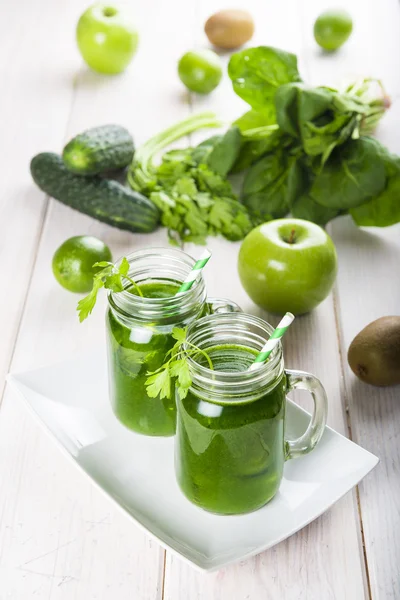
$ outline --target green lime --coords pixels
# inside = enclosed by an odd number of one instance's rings
[[[346,42],[352,32],[353,25],[351,16],[346,10],[329,10],[320,15],[315,22],[314,27],[314,36],[317,43],[324,49],[328,51],[332,51],[336,50]]]
[[[184,54],[179,61],[178,66],[178,73],[181,80],[188,89],[194,92],[202,94],[208,94],[218,86],[222,77],[222,70],[221,61],[217,54],[211,50],[203,49],[205,50],[190,51]]]
[[[111,252],[108,246],[98,238],[91,236],[76,236],[68,239],[57,249],[53,257],[52,264],[52,270],[57,281],[66,289],[72,292],[81,293],[87,293],[92,289],[93,281],[93,276],[97,269],[93,269],[93,264],[100,261],[111,261],[112,257]]]

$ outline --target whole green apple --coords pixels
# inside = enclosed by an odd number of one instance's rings
[[[273,220],[253,229],[243,241],[239,254],[238,269],[242,285],[255,304],[272,313],[283,314],[288,311],[297,314],[309,312],[327,297],[333,285],[337,271],[337,257],[335,247],[329,235],[319,226],[309,221],[294,218]]]
[[[78,47],[86,63],[95,71],[106,74],[116,74],[122,72],[129,64],[136,51],[138,43],[138,34],[130,15],[122,10],[110,4],[96,3],[85,11],[78,21],[76,35]]]
[[[205,49],[201,49],[187,52],[182,56],[178,63],[178,74],[183,84],[191,91],[202,94],[207,94],[214,90],[220,83],[223,73],[222,64],[221,60],[217,54],[211,50]]]

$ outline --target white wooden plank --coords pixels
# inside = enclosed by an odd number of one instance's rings
[[[398,539],[400,524],[398,501],[400,490],[398,467],[400,457],[398,441],[399,391],[398,387],[384,389],[371,387],[358,381],[348,367],[346,357],[348,348],[354,336],[367,324],[380,316],[399,313],[400,285],[398,274],[400,261],[400,227],[359,230],[348,217],[335,220],[331,229],[339,253],[338,300],[340,312],[341,345],[348,406],[353,439],[374,453],[381,459],[381,463],[359,486],[360,500],[369,582],[372,598],[382,600],[400,597],[400,553]],[[400,109],[397,100],[400,88],[400,44],[399,39],[400,7],[396,0],[385,0],[377,4],[366,4],[359,0],[353,0],[346,5],[354,18],[355,28],[354,35],[342,50],[324,63],[316,57],[315,52],[309,52],[307,62],[310,76],[314,83],[329,82],[334,85],[344,77],[354,75],[373,75],[381,79],[395,102],[379,126],[376,136],[393,152],[400,153],[400,143],[396,129],[400,116]],[[315,17],[330,2],[308,1],[305,19],[310,25]]]
[[[0,424],[0,597],[60,600],[61,598],[117,600],[132,599],[145,600],[161,598],[164,562],[164,552],[116,510],[58,451],[11,393],[7,389]],[[114,122],[126,125],[134,132],[136,142],[141,142],[167,125],[183,117],[188,109],[175,73],[177,57],[190,45],[191,27],[181,31],[177,14],[188,24],[192,21],[192,6],[176,0],[167,4],[155,0],[140,8],[141,47],[132,67],[122,76],[106,78],[87,72],[76,55],[76,96],[67,136],[93,125]],[[141,247],[168,244],[164,229],[147,236],[124,233],[96,222],[52,201],[47,216],[12,367],[14,371],[25,369],[63,358],[104,341],[104,298],[90,320],[79,326],[75,310],[78,297],[62,290],[54,280],[50,268],[52,254],[60,243],[72,235],[86,233],[97,235],[110,245],[115,257]],[[30,185],[29,194],[33,203],[35,191]],[[59,24],[53,16],[51,27],[57,28]],[[86,4],[82,1],[73,21]]]
[[[293,537],[255,558],[222,570],[209,576],[202,576],[167,552],[167,565],[165,577],[165,600],[173,600],[203,598],[221,600],[232,597],[239,600],[279,599],[292,600],[342,599],[357,600],[367,596],[364,584],[363,561],[359,537],[359,524],[354,494],[349,494],[327,513]],[[311,314],[297,319],[288,333],[285,342],[286,366],[311,371],[320,377],[327,389],[329,400],[329,424],[346,435],[347,429],[343,403],[339,356],[332,296]],[[273,45],[300,54],[300,65],[304,65],[300,23],[301,17],[294,2],[290,0],[269,6],[262,2],[252,0],[245,6],[255,16],[256,32],[252,45]],[[212,239],[208,245],[214,253],[205,273],[209,294],[229,297],[237,302],[244,310],[261,316],[272,323],[277,324],[277,317],[267,314],[254,306],[241,287],[237,272],[237,254],[241,244],[231,244],[223,240]],[[244,112],[245,106],[232,92],[229,80],[226,76],[223,84],[210,97],[192,100],[194,109],[200,104],[216,110],[233,118]],[[201,1],[198,11],[200,24],[215,10],[230,4]],[[200,249],[188,247],[193,254]]]
[[[376,388],[358,381],[348,367],[346,357],[348,348],[355,335],[370,322],[384,315],[399,315],[400,281],[396,275],[400,262],[400,229],[398,225],[387,230],[370,232],[357,229],[350,220],[343,219],[342,223],[336,222],[333,227],[333,236],[338,249],[341,266],[338,283],[341,321],[341,335],[346,386],[352,434],[354,440],[378,456],[381,462],[376,468],[359,486],[361,510],[372,598],[379,600],[400,597],[400,552],[398,538],[400,527],[400,516],[398,502],[400,491],[400,482],[398,471],[400,456],[398,437],[400,387]]]
[[[20,0],[17,5],[12,2],[3,5],[0,23],[0,35],[2,46],[0,58],[0,70],[2,85],[0,100],[1,128],[0,158],[1,164],[0,219],[0,260],[2,268],[0,327],[2,342],[0,346],[0,398],[3,392],[4,376],[8,370],[42,225],[46,203],[42,194],[36,190],[32,190],[29,163],[32,156],[41,149],[50,148],[61,143],[70,111],[73,94],[73,64],[75,59],[74,42],[69,33],[75,20],[74,11],[79,4],[77,0],[67,3],[55,3],[48,0],[39,0],[34,3],[27,0]],[[54,22],[63,23],[62,33],[53,26]]]

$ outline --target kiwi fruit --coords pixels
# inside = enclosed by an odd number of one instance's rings
[[[400,316],[384,316],[370,323],[353,339],[348,351],[348,362],[352,370],[359,379],[369,384],[377,386],[387,386],[400,384]]]
[[[205,32],[210,42],[217,47],[225,50],[238,48],[251,39],[254,32],[254,23],[250,14],[244,10],[234,10],[222,10],[209,17],[205,24]]]

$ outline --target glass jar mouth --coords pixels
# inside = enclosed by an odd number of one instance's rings
[[[201,273],[190,289],[182,295],[159,298],[151,298],[133,294],[126,290],[119,292],[109,292],[108,299],[111,308],[127,318],[133,318],[146,321],[157,320],[170,320],[175,316],[182,315],[191,310],[194,305],[205,301],[205,284]],[[196,261],[188,254],[179,249],[160,247],[154,247],[136,251],[126,256],[130,266],[128,274],[138,286],[146,282],[170,282],[182,283],[192,269]],[[122,258],[115,265],[120,266]]]
[[[283,353],[281,341],[277,345],[266,363],[261,363],[255,370],[237,371],[228,371],[214,370],[196,361],[191,352],[194,346],[205,351],[209,348],[222,345],[233,345],[245,347],[257,352],[261,350],[274,329],[270,324],[258,317],[244,313],[231,313],[210,315],[197,320],[188,327],[186,340],[183,346],[194,386],[217,398],[229,397],[229,402],[237,401],[240,396],[242,402],[244,394],[248,400],[254,399],[254,395],[265,393],[270,389],[275,386],[277,378],[283,374]]]

